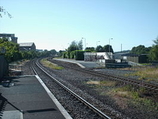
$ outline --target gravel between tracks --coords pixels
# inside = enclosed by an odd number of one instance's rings
[[[113,111],[110,113],[115,114],[119,117],[124,118],[125,118],[129,117],[135,119],[139,119],[143,117],[145,119],[151,118],[154,119],[158,118],[158,116],[154,113],[156,112],[152,113],[152,112],[147,115],[147,112],[142,111],[144,110],[139,110],[132,106],[131,107],[127,106],[129,107],[119,108],[121,107],[117,105],[115,100],[110,97],[111,96],[99,95],[99,94],[96,90],[86,85],[86,82],[92,80],[98,81],[102,80],[106,80],[104,79],[83,73],[74,71],[74,70],[64,68],[66,69],[58,70],[50,70],[53,76],[57,78],[69,87],[79,94],[85,96],[87,101],[88,100],[95,101],[96,106],[98,105],[102,106],[102,110],[107,109]],[[108,73],[123,75],[128,72],[118,71],[114,70],[96,69],[98,71],[109,71]],[[23,68],[22,70],[24,71],[23,74],[26,75],[31,75],[33,74],[29,68],[30,67],[27,63]],[[120,104],[124,105],[123,102],[124,100],[120,98]],[[119,111],[116,111],[117,110]],[[125,115],[127,116],[124,116]]]

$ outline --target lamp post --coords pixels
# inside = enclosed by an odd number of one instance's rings
[[[98,45],[98,43],[101,41],[97,41],[96,44],[96,49]]]
[[[82,50],[85,50],[86,48],[86,38],[82,37],[81,40],[84,39],[85,49]]]

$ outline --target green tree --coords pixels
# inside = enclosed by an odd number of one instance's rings
[[[151,47],[145,47],[144,45],[140,45],[136,47],[134,47],[132,48],[131,53],[139,55],[144,54],[148,54],[151,49]]]
[[[158,37],[154,40],[152,41],[156,44],[154,45],[158,45]]]
[[[149,53],[149,59],[152,61],[158,61],[158,37],[154,40],[153,41],[154,43]]]
[[[79,50],[79,48],[76,41],[72,41],[69,47],[68,48],[68,52],[75,51],[75,50]]]
[[[152,61],[158,61],[158,45],[154,45],[150,51],[149,54],[149,59]]]
[[[105,45],[103,48],[104,52],[110,52],[114,53],[113,49],[111,45]]]
[[[26,51],[20,51],[22,59],[29,59],[28,52]]]
[[[76,53],[75,51],[80,50],[84,49],[83,48],[82,40],[81,40],[77,43],[76,41],[72,41],[67,50],[63,53],[62,54],[63,57],[66,58],[75,58],[76,56],[75,52]]]
[[[83,44],[81,39],[78,43],[78,50],[83,50]]]
[[[83,44],[81,39],[78,43],[76,41],[72,41],[69,47],[68,46],[68,50],[69,52],[77,50],[82,50],[83,48]]]
[[[0,48],[4,48],[5,50],[5,55],[4,53],[6,60],[7,58],[8,63],[9,62],[15,61],[21,58],[21,55],[19,51],[19,45],[10,41],[9,42],[7,38],[0,38]]]
[[[104,52],[104,50],[102,46],[100,45],[96,47],[96,52]]]
[[[88,52],[95,52],[95,48],[93,47],[86,47],[85,51]]]
[[[0,38],[0,52],[1,50],[0,54],[3,54],[8,62],[11,62],[16,61],[22,59],[31,59],[41,57],[46,57],[54,55],[57,53],[55,49],[54,51],[54,49],[50,51],[46,50],[42,51],[43,52],[31,50],[32,51],[19,51],[19,45],[16,43],[14,43],[10,41],[6,38]],[[2,52],[2,50],[3,52],[5,48],[5,53]]]
[[[84,51],[80,50],[76,51],[75,52],[75,59],[78,60],[84,60]]]
[[[65,50],[64,52],[64,50],[59,50],[58,55],[59,57],[60,55],[60,57],[64,55]],[[64,58],[65,57],[63,57],[63,58]]]
[[[55,56],[57,53],[58,52],[54,49],[53,49],[49,51],[51,56]]]

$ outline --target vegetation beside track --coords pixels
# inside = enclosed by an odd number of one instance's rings
[[[97,99],[102,102],[106,105],[110,105],[113,108],[122,112],[130,117],[134,117],[142,118],[142,117],[146,119],[151,118],[157,117],[158,103],[158,96],[156,91],[152,90],[148,90],[148,89],[137,86],[129,85],[127,83],[115,81],[110,79],[107,77],[102,78],[94,75],[89,75],[88,73],[84,72],[80,72],[75,70],[73,70],[75,66],[68,63],[65,63],[54,61],[54,63],[62,66],[65,67],[65,70],[62,70],[62,74],[65,80],[69,80],[72,85],[77,87],[91,95],[96,99]],[[123,76],[130,73],[136,72],[136,67],[134,67],[134,70],[128,70],[124,72],[124,68],[120,73],[120,70],[96,69],[96,71],[105,72],[112,75],[116,75],[117,77],[117,74]],[[61,73],[59,70],[59,74],[61,77]],[[143,67],[137,67],[141,69]],[[68,70],[67,71],[67,67],[70,69]],[[58,72],[56,69],[56,73]],[[85,73],[85,75],[81,74]],[[67,64],[68,66],[65,66]],[[71,75],[74,74],[76,75]]]
[[[110,96],[120,108],[124,109],[128,109],[129,105],[130,106],[137,108],[137,109],[147,111],[145,112],[151,111],[156,112],[158,109],[158,101],[157,97],[156,97],[152,94],[153,93],[148,91],[143,88],[139,87],[134,87],[130,85],[126,85],[120,84],[115,81],[101,81],[89,80],[91,81],[87,81],[86,83],[89,87],[94,89],[96,91],[101,95]]]
[[[135,72],[129,73],[130,74],[125,74],[125,76],[134,76],[138,77],[138,80],[143,80],[149,82],[153,81],[151,82],[157,82],[158,84],[158,67],[144,67],[142,68],[135,68]]]
[[[138,88],[134,88],[134,87],[130,85],[126,85],[121,87],[115,88],[109,93],[113,96],[118,96],[123,98],[128,99],[128,100],[127,104],[130,105],[132,105],[140,109],[146,109],[146,111],[154,111],[155,109],[155,112],[158,108],[158,102],[154,99],[152,99],[152,93],[149,92],[143,88],[139,87],[141,88],[136,87]]]
[[[52,69],[60,70],[64,68],[60,66],[58,66],[58,65],[53,63],[49,61],[45,58],[46,59],[42,59],[41,62],[43,65]]]

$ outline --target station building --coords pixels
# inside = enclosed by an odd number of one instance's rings
[[[27,43],[19,43],[19,50],[24,51],[36,50],[36,46],[35,46],[34,42],[31,42]]]

